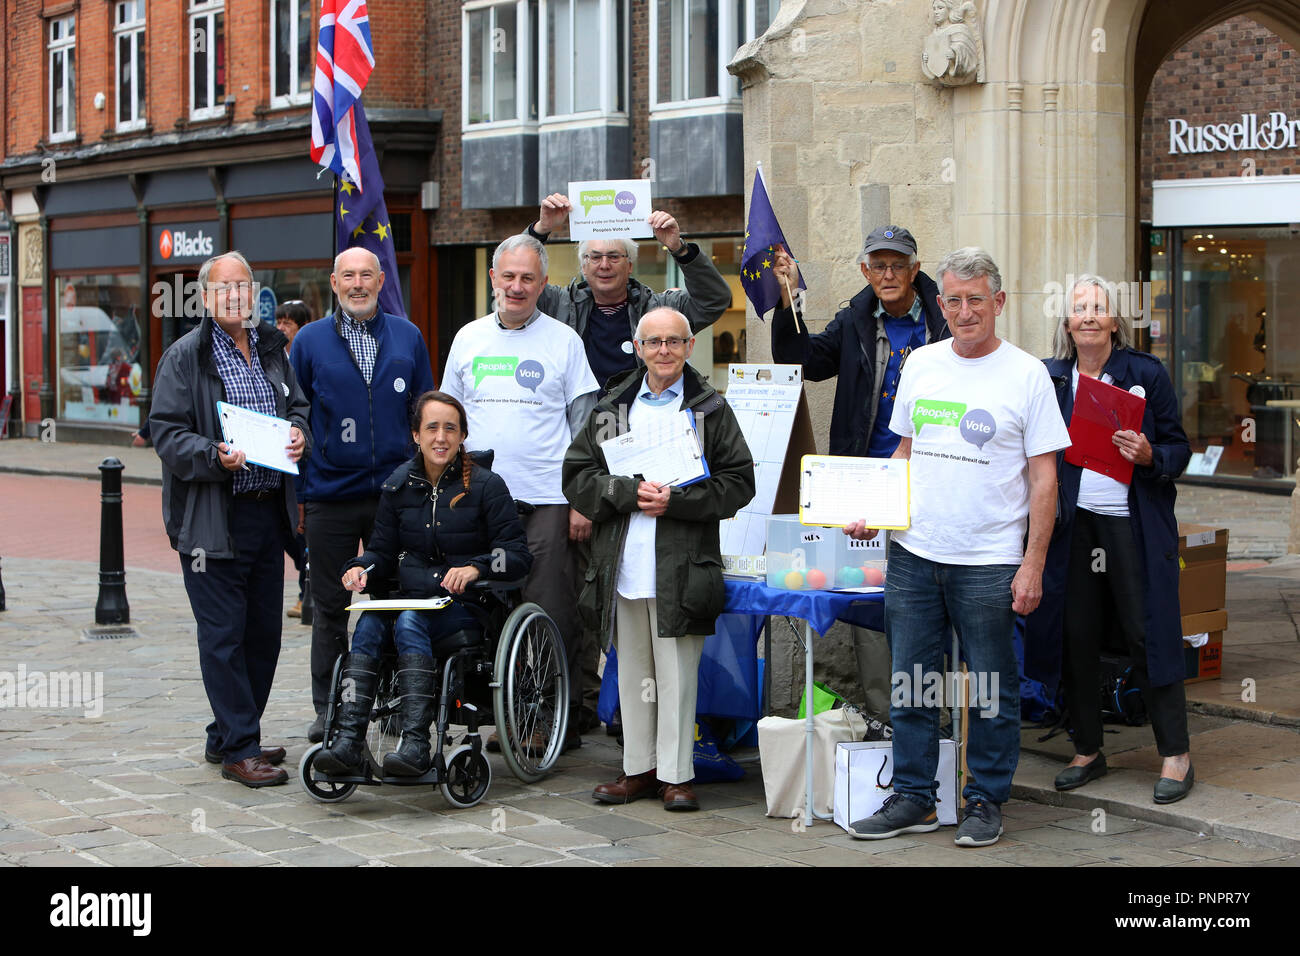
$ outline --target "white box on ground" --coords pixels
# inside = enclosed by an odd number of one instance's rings
[[[847,831],[851,822],[868,817],[877,812],[891,793],[893,773],[892,746],[891,741],[838,742],[835,752],[834,822]],[[939,790],[936,807],[940,824],[954,826],[957,822],[957,749],[953,739],[941,739],[938,769]]]

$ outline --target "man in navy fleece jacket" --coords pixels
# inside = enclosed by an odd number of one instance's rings
[[[389,315],[379,308],[378,299],[385,277],[373,252],[353,247],[338,254],[329,282],[341,306],[336,314],[303,327],[292,344],[290,362],[311,405],[311,430],[318,437],[298,482],[298,498],[302,505],[315,605],[311,652],[312,698],[317,717],[308,734],[313,743],[321,740],[334,660],[347,650],[348,594],[341,585],[341,568],[371,536],[382,482],[414,453],[409,420],[413,399],[435,387],[428,351],[420,331],[404,317]]]

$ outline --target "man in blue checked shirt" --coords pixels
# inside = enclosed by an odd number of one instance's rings
[[[304,326],[294,339],[290,360],[311,406],[310,421],[317,444],[298,481],[315,608],[311,652],[312,698],[317,717],[307,733],[311,742],[321,741],[333,666],[339,654],[346,652],[349,594],[341,587],[342,566],[357,555],[358,541],[364,546],[372,533],[382,482],[415,453],[409,421],[413,400],[435,387],[428,351],[419,329],[404,317],[385,313],[379,305],[379,293],[386,279],[375,254],[355,246],[337,255],[329,282],[340,304],[335,314]]]
[[[260,723],[278,663],[283,605],[283,547],[297,514],[294,482],[282,472],[247,463],[245,452],[231,449],[223,440],[216,405],[221,401],[292,422],[288,458],[298,462],[309,450],[308,404],[285,354],[286,338],[270,323],[252,319],[253,273],[244,256],[232,251],[206,261],[198,272],[207,316],[165,352],[158,368],[149,423],[163,469],[162,515],[171,544],[179,553],[185,585],[197,625],[200,670],[215,720],[207,726],[206,761],[222,764],[222,776],[252,788],[286,783],[288,775],[278,766],[287,756],[284,747],[261,747]]]

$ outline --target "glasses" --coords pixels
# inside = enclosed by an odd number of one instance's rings
[[[625,253],[615,252],[602,253],[596,252],[589,252],[584,255],[584,259],[589,262],[598,263],[604,260],[608,261],[611,265],[616,265],[629,257]]]
[[[895,276],[900,276],[904,275],[912,268],[910,263],[902,262],[904,263],[890,263],[886,264],[876,263],[869,263],[867,267],[871,274],[877,278],[882,278],[887,274]]]
[[[208,291],[219,295],[228,293],[232,291],[242,294],[249,293],[252,289],[254,284],[250,282],[238,282],[234,283],[209,283],[207,287]]]
[[[640,340],[642,348],[650,352],[656,352],[660,350],[662,346],[666,345],[670,351],[676,352],[682,349],[690,339],[673,336],[664,338],[654,337]]]
[[[973,312],[980,310],[990,300],[988,296],[975,295],[963,298],[955,296],[945,297],[941,300],[945,311],[954,312],[960,312],[964,303]]]

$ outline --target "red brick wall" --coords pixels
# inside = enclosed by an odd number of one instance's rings
[[[1145,105],[1142,126],[1142,152],[1141,219],[1151,219],[1151,180],[1206,178],[1241,175],[1245,158],[1254,160],[1256,175],[1288,175],[1300,172],[1300,149],[1224,151],[1170,155],[1169,120],[1181,117],[1191,126],[1239,122],[1243,112],[1262,118],[1272,111],[1284,111],[1292,121],[1300,118],[1300,58],[1296,50],[1270,31],[1243,15],[1228,20],[1200,34],[1174,53],[1158,70]]]

